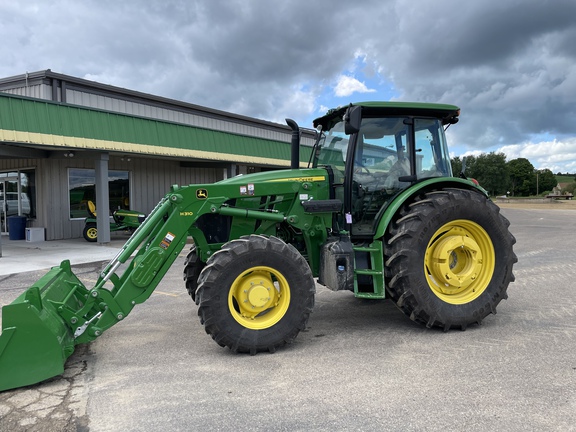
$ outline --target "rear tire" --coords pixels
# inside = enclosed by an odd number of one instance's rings
[[[246,352],[253,354],[262,351],[274,352],[277,348],[293,341],[300,331],[304,329],[314,305],[315,284],[309,265],[299,252],[292,246],[275,237],[266,237],[258,235],[251,235],[226,244],[208,260],[206,266],[201,272],[196,293],[196,301],[199,305],[198,314],[206,330],[219,345],[228,347],[235,352]]]
[[[514,279],[512,268],[517,259],[512,247],[516,241],[508,229],[509,221],[499,213],[499,208],[483,195],[473,191],[457,189],[445,189],[424,194],[402,208],[398,218],[391,225],[385,239],[385,271],[388,294],[400,309],[413,320],[424,324],[428,327],[439,327],[443,329],[458,328],[465,330],[470,323],[480,323],[489,313],[496,313],[496,306],[507,297],[507,287]]]
[[[97,227],[95,223],[90,222],[85,225],[83,232],[83,236],[86,241],[91,242],[96,242],[97,240]]]

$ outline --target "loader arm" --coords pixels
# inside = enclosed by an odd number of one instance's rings
[[[94,286],[88,290],[73,273],[68,260],[55,267],[11,304],[3,307],[2,333],[0,337],[0,391],[36,383],[64,372],[64,361],[73,353],[75,345],[92,341],[112,326],[126,318],[135,306],[147,300],[177,258],[191,236],[201,257],[204,261],[230,239],[254,233],[273,235],[280,225],[288,226],[296,232],[302,244],[302,252],[317,273],[319,244],[324,242],[331,224],[334,204],[328,198],[328,182],[324,170],[287,170],[284,175],[276,173],[250,177],[251,192],[246,192],[245,183],[237,179],[206,185],[176,186],[162,199],[112,260],[104,268]],[[214,232],[209,223],[201,222],[214,217],[218,221],[227,220],[229,225],[223,234]],[[312,207],[301,200],[316,201],[320,204]],[[306,255],[306,250],[315,251]]]
[[[231,198],[223,195],[210,200],[187,199],[173,186],[174,191],[161,201],[151,214],[122,248],[115,258],[108,263],[102,272],[95,286],[85,295],[86,301],[81,310],[75,311],[64,304],[58,307],[61,316],[72,326],[76,326],[75,335],[76,343],[83,343],[93,340],[113,325],[122,320],[130,313],[134,306],[147,300],[166,274],[186,244],[190,232],[194,233],[200,247],[204,247],[210,255],[212,249],[218,248],[219,243],[209,245],[201,230],[194,225],[198,218],[206,214],[241,215],[246,219],[284,221],[285,215],[246,209],[235,209],[221,204]],[[119,276],[117,272],[128,262],[135,251],[135,255]],[[215,187],[206,186],[199,188],[207,193]]]
[[[286,219],[285,214],[241,208],[234,208],[223,204],[233,198],[229,193],[229,188],[211,185],[180,188],[174,185],[171,192],[161,200],[145,221],[136,231],[113,259],[105,266],[93,288],[87,291],[80,284],[70,290],[69,296],[75,296],[82,306],[80,309],[69,306],[68,297],[60,302],[52,302],[61,317],[74,334],[75,344],[90,342],[99,336],[106,330],[126,318],[135,306],[147,300],[166,274],[186,244],[188,236],[192,234],[200,249],[209,255],[219,248],[220,243],[209,243],[201,229],[194,225],[199,218],[207,214],[219,214],[240,217],[250,220],[269,220],[280,222]]]

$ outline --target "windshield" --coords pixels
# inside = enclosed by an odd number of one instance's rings
[[[407,137],[409,133],[409,127],[404,121],[406,117],[388,117],[386,118],[367,118],[363,119],[355,156],[355,165],[382,172],[386,172],[399,160],[405,160],[406,168],[409,172],[408,162],[412,153],[407,147]],[[437,119],[423,118],[415,118],[414,123],[414,152],[416,163],[416,173],[407,172],[403,175],[415,174],[418,179],[433,177],[452,176],[451,166],[443,129],[441,121]],[[344,122],[338,122],[329,130],[320,135],[314,163],[314,167],[326,165],[343,172],[345,164],[349,142],[349,136],[344,133]]]
[[[415,143],[416,165],[416,174],[418,179],[422,179],[432,177],[441,177],[452,176],[451,166],[443,129],[441,122],[437,119],[415,119]]]
[[[316,157],[314,166],[318,166],[329,165],[343,172],[345,164],[347,151],[349,142],[349,137],[344,132],[344,122],[339,122],[326,133],[327,134],[322,133],[316,151]]]

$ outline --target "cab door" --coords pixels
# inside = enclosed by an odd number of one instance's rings
[[[385,118],[363,118],[360,129],[356,137],[352,175],[350,209],[353,236],[370,238],[374,233],[383,210],[397,193],[410,185],[410,180],[404,177],[411,176],[411,168],[409,148],[410,134],[410,126],[405,117],[389,117]]]

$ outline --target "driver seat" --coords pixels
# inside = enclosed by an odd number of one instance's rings
[[[88,202],[87,200],[87,204],[89,216],[95,217],[97,216],[96,207],[93,201],[89,200]]]

